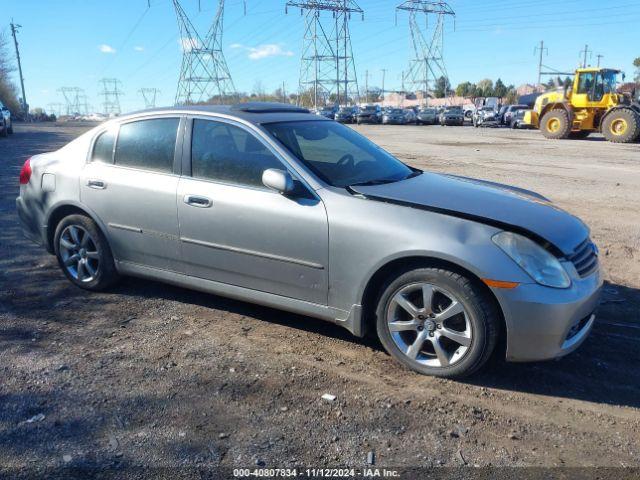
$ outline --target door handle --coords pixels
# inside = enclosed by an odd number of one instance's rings
[[[206,197],[188,194],[184,196],[184,202],[188,205],[200,208],[210,208],[213,204],[212,200]]]
[[[87,182],[87,186],[94,189],[104,189],[106,188],[106,184],[104,181],[96,179],[89,179]]]

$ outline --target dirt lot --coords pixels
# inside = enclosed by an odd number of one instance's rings
[[[538,191],[587,221],[600,248],[608,282],[595,331],[579,351],[560,361],[535,364],[497,364],[465,383],[418,376],[401,368],[374,341],[356,339],[338,327],[312,319],[146,281],[128,279],[109,293],[91,294],[73,287],[57,268],[54,258],[21,237],[14,208],[19,168],[28,156],[61,146],[87,128],[82,126],[16,126],[16,135],[0,143],[0,475],[32,475],[65,467],[110,469],[123,478],[174,467],[176,476],[192,477],[219,467],[366,466],[370,452],[375,452],[375,466],[640,466],[640,155],[640,145],[611,145],[598,138],[582,141],[549,142],[535,132],[447,127],[358,127],[362,132],[414,166],[508,183]],[[323,393],[335,394],[334,403],[320,399]]]

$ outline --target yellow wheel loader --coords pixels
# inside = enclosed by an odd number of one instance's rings
[[[640,136],[640,104],[630,97],[616,93],[617,78],[621,71],[607,68],[586,68],[576,70],[572,87],[559,91],[548,92],[541,95],[536,99],[533,109],[526,112],[522,123],[540,129],[544,136],[551,139],[586,138],[591,132],[601,132],[608,141],[619,143],[628,143],[636,141]]]

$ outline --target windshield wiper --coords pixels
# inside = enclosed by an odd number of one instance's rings
[[[423,173],[422,171],[414,171],[410,173],[410,174],[403,178],[397,179],[377,179],[351,184],[350,183],[349,187],[363,186],[372,186],[393,183],[413,178]]]

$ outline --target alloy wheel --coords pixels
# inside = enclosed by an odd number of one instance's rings
[[[393,341],[403,354],[412,360],[429,367],[449,367],[459,362],[465,355],[471,346],[473,335],[471,324],[464,306],[454,295],[442,288],[429,283],[414,283],[401,288],[391,297],[387,309],[387,324]]]
[[[100,267],[100,258],[96,242],[91,236],[87,230],[78,225],[70,225],[65,228],[60,236],[59,248],[60,255],[64,266],[69,274],[75,279],[81,282],[86,283],[90,282],[95,279]]]

